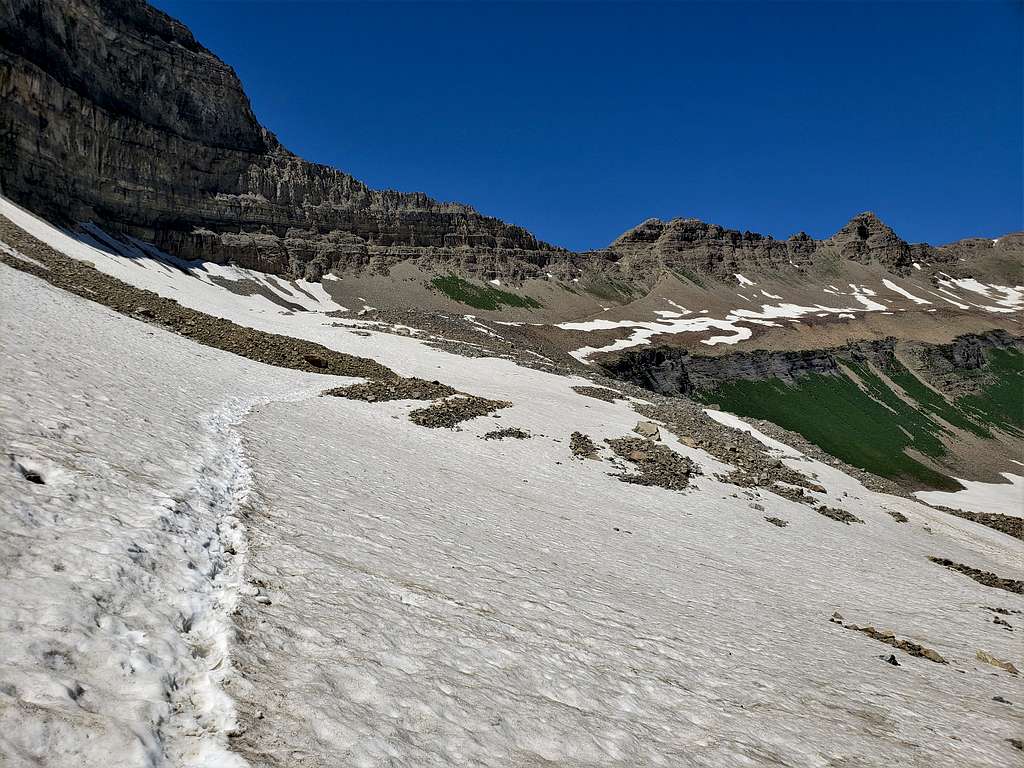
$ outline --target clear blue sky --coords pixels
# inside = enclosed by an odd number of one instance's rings
[[[156,5],[189,25],[199,40],[237,69],[260,119],[295,153],[345,170],[374,187],[426,192],[436,198],[470,203],[483,212],[525,226],[547,241],[577,249],[602,246],[645,218],[687,216],[784,237],[802,228],[818,238],[831,234],[856,213],[872,209],[908,240],[941,243],[971,235],[994,236],[1022,229],[1022,36],[1022,2],[905,3],[807,2],[622,4],[606,3],[483,3],[211,2],[156,0]]]

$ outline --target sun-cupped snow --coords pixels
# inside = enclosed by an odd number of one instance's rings
[[[234,424],[258,400],[318,390],[328,378],[272,370],[150,328],[52,288],[7,267],[0,267],[0,345],[4,362],[0,375],[0,431],[5,459],[0,478],[0,648],[0,762],[7,766],[110,765],[238,766],[246,764],[228,747],[228,734],[235,726],[235,710],[225,687],[236,674],[230,659],[231,620],[246,551],[241,513],[250,479]]]
[[[779,460],[820,483],[813,506],[726,482],[730,466],[662,430],[663,443],[700,468],[684,493],[622,482],[606,440],[630,436],[638,418],[628,401],[604,402],[572,391],[586,380],[519,367],[507,359],[457,357],[413,338],[377,333],[359,337],[314,312],[252,312],[246,298],[215,284],[179,292],[179,302],[265,330],[306,339],[512,406],[453,430],[429,430],[408,421],[409,402],[373,403],[315,395],[340,380],[261,366],[190,342],[64,294],[7,267],[0,267],[4,402],[0,426],[11,466],[0,476],[4,531],[0,746],[11,765],[34,765],[55,752],[74,765],[115,754],[122,765],[462,765],[672,766],[873,764],[947,766],[1008,764],[1021,719],[1008,704],[1024,695],[1019,679],[978,659],[978,652],[1021,661],[1016,635],[993,623],[985,605],[1024,611],[1024,597],[985,586],[927,560],[934,555],[1020,579],[1019,544],[1006,535],[907,499],[869,491],[854,478],[779,443]],[[949,665],[914,657],[828,620],[838,610],[846,622],[883,628],[940,653]],[[595,440],[602,460],[573,459],[568,436],[578,430]],[[817,505],[846,509],[865,523],[845,525],[818,513]],[[483,434],[513,426],[532,435],[523,440],[482,440]],[[197,647],[184,605],[194,606],[205,639]],[[76,344],[55,346],[73,328]]]

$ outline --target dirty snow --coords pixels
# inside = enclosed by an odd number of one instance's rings
[[[1020,579],[1019,552],[1003,535],[905,499],[874,493],[832,467],[789,453],[783,461],[819,478],[826,503],[852,510],[866,525],[844,526],[773,494],[740,490],[715,478],[730,467],[665,435],[666,442],[705,470],[686,494],[620,483],[607,462],[571,460],[566,442],[575,429],[602,440],[629,434],[638,417],[624,402],[604,403],[571,391],[582,379],[562,378],[494,358],[462,359],[403,336],[356,337],[313,312],[253,312],[247,299],[196,279],[178,300],[261,328],[306,338],[483,396],[512,400],[514,406],[453,431],[420,429],[405,418],[410,403],[373,404],[314,395],[340,380],[269,368],[203,347],[120,316],[0,265],[1,437],[15,460],[1,475],[0,755],[6,765],[107,765],[186,766],[296,765],[817,766],[844,763],[937,766],[1001,766],[1017,759],[1005,740],[1020,733],[1020,716],[992,696],[1021,700],[1021,681],[975,661],[977,649],[1020,662],[1019,643],[988,621],[981,604],[1024,608],[1024,597],[994,591],[926,561],[934,553]],[[834,610],[934,648],[952,663],[947,667],[897,652],[900,668],[879,659],[893,649],[826,621]],[[514,424],[536,435],[528,441],[481,441],[482,432]],[[52,344],[71,329],[76,342],[55,353]],[[766,524],[764,514],[790,520],[785,531]],[[911,522],[898,525],[882,507],[902,511]],[[45,476],[43,486],[27,480],[22,469]]]

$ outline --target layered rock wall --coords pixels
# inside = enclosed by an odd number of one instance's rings
[[[633,383],[660,394],[675,396],[687,396],[698,390],[714,390],[722,383],[738,380],[758,380],[777,379],[788,384],[810,374],[833,375],[840,373],[843,361],[870,362],[883,371],[899,360],[905,361],[930,382],[949,394],[962,394],[961,372],[982,370],[987,364],[986,351],[992,349],[1024,349],[1024,340],[1000,329],[988,333],[964,335],[947,344],[939,345],[920,342],[898,342],[893,338],[876,341],[863,341],[831,349],[776,352],[761,350],[718,356],[699,356],[679,347],[636,347],[600,364],[610,376]]]
[[[523,229],[480,214],[466,205],[437,202],[423,194],[373,190],[342,171],[304,161],[284,149],[257,121],[235,72],[197,42],[185,26],[138,0],[0,0],[0,189],[17,202],[52,219],[66,222],[89,221],[145,239],[182,257],[234,262],[263,271],[316,278],[327,269],[386,267],[409,257],[456,261],[466,272],[533,271],[560,254]]]

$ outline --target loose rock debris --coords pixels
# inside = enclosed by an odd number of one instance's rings
[[[433,428],[453,428],[462,422],[478,417],[489,415],[500,409],[509,407],[513,404],[508,401],[498,401],[470,395],[465,395],[436,402],[425,408],[413,410],[409,415],[410,420],[417,425]]]
[[[576,431],[571,434],[570,439],[570,450],[574,458],[589,459],[598,459],[599,448],[590,437],[580,432]]]
[[[855,624],[849,624],[843,623],[842,616],[837,612],[831,617],[830,621],[850,630],[861,632],[874,639],[903,651],[912,656],[924,658],[935,663],[944,664],[949,664],[937,651],[930,649],[908,640],[899,639],[891,632],[887,630],[879,630],[872,626],[861,627]]]
[[[607,402],[613,402],[617,399],[625,399],[624,395],[614,390],[602,387],[586,386],[573,386],[572,388],[576,393],[598,399]]]
[[[1011,593],[1024,594],[1024,581],[1004,578],[998,576],[994,574],[943,558],[929,557],[930,561],[954,571],[961,573],[986,586],[1002,589]]]
[[[856,523],[864,524],[864,521],[846,510],[820,505],[816,510],[820,514],[831,519],[847,524]]]
[[[483,435],[481,439],[490,440],[499,440],[507,438],[518,439],[528,439],[532,437],[530,433],[521,429],[512,427],[514,428],[506,428],[489,432]]]
[[[354,385],[327,390],[322,394],[370,402],[383,402],[397,400],[435,400],[457,394],[457,390],[437,381],[430,381],[413,377],[407,378],[403,377],[394,379],[380,379]]]
[[[682,490],[686,488],[693,470],[693,466],[689,459],[676,453],[666,446],[653,443],[646,439],[624,437],[605,441],[617,455],[635,465],[640,474],[630,474],[624,473],[613,475],[623,482],[641,485],[661,487],[670,490]]]

